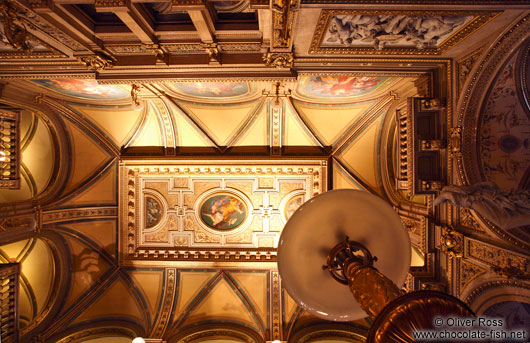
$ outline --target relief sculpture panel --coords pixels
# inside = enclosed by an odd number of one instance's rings
[[[327,189],[327,161],[320,159],[306,160],[289,160],[267,161],[266,165],[259,161],[222,161],[205,163],[200,161],[157,161],[151,164],[141,161],[127,161],[122,163],[120,174],[120,263],[127,265],[138,264],[149,265],[150,261],[181,261],[185,260],[227,262],[236,260],[274,262],[279,238],[284,225],[293,212],[307,200]]]

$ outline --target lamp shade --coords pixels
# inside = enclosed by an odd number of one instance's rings
[[[410,266],[411,252],[409,236],[402,224],[400,218],[386,202],[378,197],[367,192],[355,190],[333,190],[321,194],[304,203],[290,218],[283,229],[278,246],[278,266],[283,284],[290,296],[306,310],[320,318],[337,321],[354,321],[368,316],[358,305],[348,287],[334,280],[328,271],[322,268],[331,249],[346,237],[362,244],[378,259],[373,266],[399,286],[405,281]]]

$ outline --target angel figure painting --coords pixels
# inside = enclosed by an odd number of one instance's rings
[[[245,203],[235,195],[223,193],[225,194],[216,194],[206,199],[201,206],[200,215],[203,222],[211,228],[219,230],[230,230],[238,227],[246,220],[248,211]]]

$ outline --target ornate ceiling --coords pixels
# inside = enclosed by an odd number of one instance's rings
[[[528,1],[378,1],[258,1],[5,1],[0,52],[0,110],[19,114],[20,188],[0,190],[0,260],[22,263],[19,307],[22,342],[128,342],[137,335],[172,342],[363,342],[372,321],[368,318],[351,323],[334,323],[315,318],[298,306],[284,290],[276,265],[276,247],[285,222],[302,203],[327,189],[352,188],[374,193],[390,203],[402,219],[412,241],[412,266],[403,290],[440,289],[462,298],[478,313],[496,313],[510,306],[523,314],[530,299],[528,282],[530,236],[525,226],[506,233],[467,209],[447,205],[433,207],[434,193],[411,193],[403,168],[413,158],[406,153],[407,134],[401,118],[411,111],[408,97],[442,98],[444,116],[440,126],[444,136],[441,170],[447,185],[491,180],[503,188],[528,189],[528,59]]]

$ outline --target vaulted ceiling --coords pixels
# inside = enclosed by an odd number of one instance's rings
[[[20,189],[0,189],[0,227],[4,231],[0,253],[1,262],[19,261],[22,265],[19,309],[22,338],[51,342],[128,342],[135,336],[162,338],[168,342],[259,342],[277,340],[293,342],[363,342],[372,321],[368,318],[350,323],[333,323],[314,317],[297,305],[283,288],[276,264],[276,250],[281,231],[292,212],[308,199],[326,190],[348,188],[371,192],[390,202],[402,218],[412,241],[412,265],[404,289],[436,288],[475,299],[471,289],[495,262],[475,256],[466,247],[465,263],[455,257],[440,249],[441,226],[453,224],[468,233],[466,244],[483,244],[508,251],[506,257],[528,268],[528,239],[516,232],[505,235],[464,209],[435,211],[431,195],[412,194],[399,184],[401,145],[399,115],[409,111],[408,97],[442,98],[446,109],[443,125],[449,141],[453,127],[480,133],[446,159],[442,167],[448,183],[488,180],[507,188],[528,188],[528,85],[520,82],[519,70],[528,71],[527,1],[378,1],[243,1],[57,1],[1,2],[17,15],[14,24],[25,28],[25,46],[3,27],[0,51],[0,109],[20,113]],[[224,198],[238,202],[234,217],[219,219],[209,207]],[[488,76],[482,90],[474,80]]]

